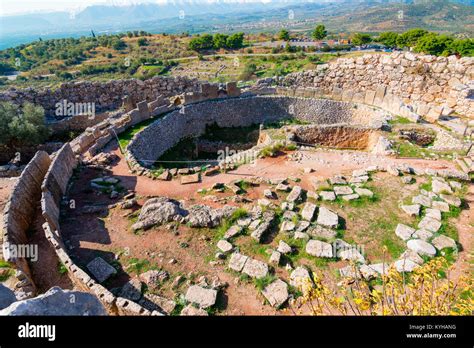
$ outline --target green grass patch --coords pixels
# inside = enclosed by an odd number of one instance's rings
[[[278,278],[274,275],[266,275],[265,277],[261,278],[254,278],[253,281],[256,287],[259,291],[263,291],[267,286],[277,279]]]
[[[156,120],[156,118],[152,118],[144,121],[130,128],[124,132],[118,135],[119,143],[120,147],[125,150],[129,143],[135,135],[144,129]]]

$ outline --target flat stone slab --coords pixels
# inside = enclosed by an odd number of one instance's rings
[[[332,191],[321,191],[319,194],[322,200],[327,201],[334,201],[336,198],[336,196],[334,192]]]
[[[432,241],[433,245],[439,250],[441,250],[445,248],[451,248],[455,249],[457,246],[456,247],[456,242],[451,238],[443,235],[439,235],[441,236],[435,237]]]
[[[222,239],[218,241],[217,244],[218,249],[222,251],[224,253],[228,253],[232,251],[233,249],[233,245],[226,240],[224,239]]]
[[[357,194],[352,194],[348,195],[344,195],[340,196],[344,201],[349,201],[358,199],[361,197]]]
[[[97,257],[90,262],[86,266],[96,280],[100,283],[104,282],[105,281],[117,273],[116,269],[109,264],[103,259],[101,257]]]
[[[415,232],[416,230],[413,228],[409,226],[402,224],[398,224],[395,231],[395,234],[399,237],[404,240],[406,240],[410,239]]]
[[[452,194],[453,192],[449,184],[446,183],[438,180],[433,180],[432,183],[432,191],[435,193],[439,194],[441,193]]]
[[[445,202],[441,201],[433,201],[432,204],[432,208],[440,210],[442,212],[449,212],[450,210],[449,204]]]
[[[441,221],[442,217],[441,211],[437,209],[429,208],[425,210],[425,216],[436,220]]]
[[[359,170],[354,170],[352,173],[352,177],[354,177],[367,176],[368,174],[367,170],[363,169],[357,169]]]
[[[349,195],[353,193],[353,191],[351,187],[347,186],[334,186],[333,188],[334,192],[336,195],[337,196],[345,195]]]
[[[365,197],[373,197],[374,193],[371,190],[363,188],[355,188],[355,192],[360,196]]]
[[[299,266],[295,270],[294,269],[290,275],[290,285],[296,287],[296,288],[300,288],[308,282],[311,282],[311,279],[309,271],[305,268],[301,266]]]
[[[350,183],[355,184],[359,184],[368,182],[369,178],[369,176],[359,176],[357,177],[353,177],[350,179]]]
[[[119,296],[133,301],[138,301],[142,296],[142,284],[140,280],[135,278],[136,279],[132,279],[123,286],[120,292]]]
[[[270,305],[277,308],[284,304],[288,299],[289,295],[288,294],[288,286],[283,280],[277,279],[265,288],[262,292],[263,296],[266,298]]]
[[[304,205],[304,206],[302,210],[301,215],[303,219],[308,221],[312,221],[313,218],[316,211],[317,206],[315,204],[308,202]]]
[[[430,257],[435,256],[436,252],[436,251],[435,247],[431,244],[425,241],[418,239],[408,240],[407,245],[408,249],[409,249],[415,252],[420,255],[425,255]]]
[[[324,207],[320,207],[319,210],[317,219],[317,223],[324,226],[334,228],[338,226],[338,223],[339,219],[337,214],[330,210]]]
[[[266,263],[253,259],[248,259],[243,268],[242,272],[250,276],[250,277],[259,279],[260,278],[264,278],[268,273],[268,266]]]
[[[440,195],[441,199],[442,199],[450,205],[457,207],[460,207],[462,203],[460,198],[457,197],[452,195],[442,194]]]
[[[333,249],[331,244],[324,242],[316,240],[311,240],[307,242],[306,247],[306,252],[311,255],[317,257],[322,257],[329,258],[333,257]]]
[[[419,195],[412,198],[412,203],[414,204],[418,204],[425,207],[431,207],[432,205],[432,199],[424,195]]]
[[[286,200],[289,202],[294,202],[298,201],[301,197],[302,192],[302,188],[299,186],[294,186],[291,191],[288,195]]]
[[[185,297],[186,301],[197,304],[199,307],[204,309],[212,306],[215,304],[217,296],[217,290],[204,288],[198,285],[192,285],[187,291]]]
[[[339,274],[340,272],[341,277],[350,278],[355,278],[360,279],[361,277],[361,272],[359,272],[359,270],[351,265],[349,265],[339,269]]]
[[[347,181],[344,176],[338,175],[335,176],[329,179],[330,184],[335,185],[346,185],[347,183]]]
[[[318,225],[315,226],[310,228],[307,232],[310,236],[317,238],[328,240],[330,240],[334,239],[337,235],[337,231]]]
[[[200,181],[200,175],[199,173],[195,173],[195,174],[188,175],[184,175],[180,177],[180,182],[182,185],[195,183],[199,183]]]
[[[224,235],[224,239],[229,239],[241,233],[242,231],[242,227],[238,225],[233,225],[226,231]]]
[[[420,229],[424,229],[432,232],[435,233],[440,229],[442,224],[441,223],[440,221],[427,216],[426,216],[419,222],[418,227]]]
[[[418,229],[412,236],[412,238],[416,239],[420,239],[426,241],[432,237],[433,235],[433,233],[427,230],[423,229]]]
[[[309,240],[310,238],[310,237],[307,233],[301,232],[295,232],[293,238],[296,240]]]
[[[423,257],[422,259],[419,254],[411,250],[406,250],[401,254],[399,258],[400,260],[407,259],[408,259],[420,265],[424,263]]]
[[[404,212],[410,216],[419,216],[421,207],[419,204],[416,204],[412,205],[402,205],[401,208]]]
[[[245,264],[249,258],[249,257],[239,253],[233,253],[231,256],[229,263],[229,268],[235,271],[240,272],[241,272],[244,267]]]

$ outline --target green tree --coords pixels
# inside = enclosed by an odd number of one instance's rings
[[[389,47],[396,47],[397,45],[397,41],[399,34],[394,32],[382,32],[377,39],[377,41]]]
[[[227,47],[227,41],[228,35],[218,33],[214,35],[213,40],[213,44],[214,48],[218,49]]]
[[[244,33],[240,32],[241,33],[235,33],[231,35],[227,38],[227,47],[233,49],[238,49],[243,47],[245,45],[243,44],[244,38]]]
[[[397,45],[401,47],[411,47],[415,46],[420,38],[428,34],[428,31],[427,31],[423,29],[415,28],[417,29],[412,29],[407,31],[399,36],[397,39]]]
[[[34,145],[42,143],[49,137],[50,131],[45,125],[44,120],[44,111],[42,107],[34,105],[30,103],[25,103],[21,108],[14,104],[7,102],[2,102],[0,105],[0,144],[5,145],[10,148],[15,148],[26,145]]]
[[[137,43],[139,47],[146,46],[148,45],[148,42],[146,38],[142,37],[140,37],[137,41]]]
[[[280,38],[278,39],[285,41],[289,41],[290,39],[290,35],[288,31],[289,30],[282,29],[279,33],[278,37]]]
[[[449,47],[452,53],[456,53],[461,55],[462,56],[474,56],[474,39],[458,39],[451,42],[450,47]]]
[[[246,81],[251,79],[255,72],[256,72],[257,68],[256,64],[252,63],[248,63],[250,64],[246,64],[240,77],[240,79]]]
[[[316,26],[312,33],[312,37],[316,40],[320,40],[324,39],[327,35],[327,32],[325,26],[321,24],[320,24]]]
[[[454,38],[449,37],[445,35],[439,35],[435,33],[429,33],[419,38],[414,48],[415,51],[433,55],[444,55],[446,56],[450,54],[450,48]]]
[[[352,38],[351,40],[354,45],[358,46],[367,44],[371,42],[372,41],[372,37],[368,34],[360,33],[356,33]]]
[[[209,34],[203,34],[203,35],[195,37],[196,38],[191,39],[189,44],[189,48],[196,51],[213,48],[214,43],[213,42],[213,36]]]

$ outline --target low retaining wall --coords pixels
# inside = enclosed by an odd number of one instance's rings
[[[23,298],[32,297],[35,293],[36,289],[32,279],[27,259],[24,257],[17,257],[19,248],[28,244],[28,239],[27,232],[30,228],[36,215],[36,211],[41,194],[41,183],[47,172],[51,161],[49,155],[43,151],[38,151],[22,172],[16,184],[4,209],[3,219],[4,219],[2,235],[3,241],[3,258],[7,261],[13,263],[18,271],[16,276],[18,281],[16,288],[18,292],[18,297]]]
[[[143,167],[148,167],[158,158],[182,139],[191,136],[198,136],[204,134],[207,125],[216,124],[220,127],[240,127],[249,126],[253,124],[270,123],[293,118],[297,120],[319,125],[345,123],[377,128],[381,127],[385,119],[384,114],[368,106],[324,99],[300,98],[281,96],[251,96],[247,97],[209,101],[190,105],[171,112],[135,135],[127,148],[127,155],[132,168],[139,170]]]

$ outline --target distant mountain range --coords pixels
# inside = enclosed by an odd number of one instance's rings
[[[187,31],[191,33],[211,31],[269,31],[284,27],[307,31],[316,20],[325,23],[331,31],[361,31],[374,32],[386,30],[404,30],[411,27],[423,27],[427,29],[457,33],[473,36],[474,30],[474,0],[340,0],[334,1],[314,0],[308,3],[296,0],[274,0],[270,2],[202,2],[182,0],[161,4],[147,3],[124,6],[115,6],[95,5],[87,7],[78,13],[58,12],[29,14],[0,17],[0,49],[35,40],[39,38],[50,38],[89,35],[92,29],[98,34],[134,30],[144,30],[152,32],[166,32],[173,33]]]

